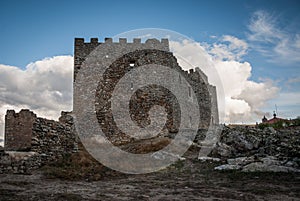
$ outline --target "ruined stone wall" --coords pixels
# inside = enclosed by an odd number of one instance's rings
[[[211,99],[209,90],[209,86],[207,81],[207,77],[205,75],[204,80],[200,72],[201,72],[199,68],[196,68],[196,72],[192,69],[190,69],[188,73],[188,71],[183,71],[183,74],[185,78],[189,83],[192,87],[192,89],[196,95],[199,107],[200,120],[199,124],[199,128],[203,128],[206,129],[210,125],[211,119]],[[188,95],[188,90],[187,93]]]
[[[31,111],[22,109],[18,114],[12,110],[8,110],[6,115],[5,130],[5,152],[0,154],[0,173],[12,172],[15,173],[24,173],[29,172],[51,162],[57,161],[60,158],[67,154],[70,154],[78,150],[78,141],[79,141],[74,128],[72,116],[67,112],[62,112],[59,121],[50,120],[38,117]]]
[[[169,50],[169,44],[167,39],[163,39],[159,41],[155,39],[148,39],[145,43],[141,43],[141,39],[134,39],[132,43],[127,43],[126,39],[119,39],[119,42],[113,42],[111,38],[106,38],[104,43],[99,43],[97,38],[92,38],[89,43],[84,42],[84,39],[75,38],[74,65],[74,82],[76,82],[76,76],[80,69],[83,68],[83,63],[89,54],[100,45],[105,44],[115,48],[120,53],[129,51],[130,53],[125,54],[108,66],[104,74],[103,80],[100,80],[98,85],[95,103],[98,121],[103,131],[107,136],[114,143],[130,141],[130,137],[118,129],[113,119],[110,101],[113,90],[117,83],[126,73],[130,73],[130,70],[149,64],[155,64],[169,67],[179,72],[180,76],[175,78],[170,76],[168,79],[173,79],[180,84],[184,78],[192,86],[192,90],[187,87],[186,94],[187,98],[191,90],[195,92],[197,100],[188,99],[192,104],[199,103],[200,120],[199,124],[199,128],[207,128],[212,123],[217,124],[219,123],[216,93],[216,88],[208,84],[207,77],[198,67],[197,70],[184,71],[178,64],[177,60]],[[168,117],[166,126],[163,132],[177,132],[180,124],[180,107],[176,101],[176,97],[166,89],[154,85],[143,88],[136,91],[130,102],[130,113],[131,117],[139,126],[144,127],[149,124],[149,117],[148,113],[150,108],[154,105],[159,105],[165,107]],[[130,86],[133,83],[124,83]],[[137,79],[146,79],[144,78],[134,78]],[[112,55],[105,55],[108,57]]]
[[[75,152],[77,150],[78,144],[77,146],[78,141],[77,137],[74,133],[72,126],[73,119],[71,117],[67,124],[60,122],[43,118],[36,118],[33,124],[31,144],[31,148],[30,151],[35,152],[41,155],[43,164],[53,161],[55,161],[61,157],[66,154]],[[60,118],[66,118],[65,116]]]
[[[211,124],[214,125],[218,125],[219,123],[219,117],[218,108],[217,97],[217,93],[216,86],[209,85],[209,89],[211,100]]]
[[[33,152],[19,152],[11,151],[5,152],[0,150],[0,174],[7,173],[13,173],[18,174],[29,173],[34,170],[37,169],[42,166],[42,160],[41,156]]]
[[[31,146],[31,142],[32,132],[33,123],[36,119],[36,115],[32,112],[26,109],[22,109],[19,113],[15,113],[15,111],[13,110],[8,110],[6,115],[5,118],[5,145],[4,143],[5,150],[10,151],[20,151],[29,150]]]

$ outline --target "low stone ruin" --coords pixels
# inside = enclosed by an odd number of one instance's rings
[[[46,164],[57,161],[65,155],[78,151],[78,139],[73,126],[73,117],[67,112],[62,112],[59,121],[50,120],[38,117],[32,112],[28,110],[21,110],[19,114],[12,110],[7,111],[6,119],[5,144],[4,148],[0,149],[0,173],[28,173]]]
[[[207,160],[222,161],[222,165],[215,167],[215,170],[224,170],[257,171],[288,172],[300,172],[300,127],[289,127],[276,130],[270,127],[262,129],[251,127],[240,126],[232,128],[222,126],[219,140],[208,155],[210,157],[200,157],[201,160]],[[0,173],[20,173],[25,174],[37,169],[46,164],[56,161],[61,158],[66,154],[71,154],[78,151],[78,146],[79,140],[75,132],[72,116],[67,112],[63,112],[58,121],[49,120],[37,117],[35,114],[28,110],[21,110],[20,114],[13,111],[8,111],[9,119],[14,120],[10,123],[18,124],[25,123],[19,117],[33,117],[32,125],[26,126],[27,132],[26,136],[30,138],[30,144],[19,141],[17,133],[21,135],[25,134],[19,130],[9,130],[5,136],[14,133],[15,138],[6,138],[11,140],[6,142],[7,148],[0,147]],[[205,135],[201,136],[201,130],[196,138],[196,144],[201,147]]]

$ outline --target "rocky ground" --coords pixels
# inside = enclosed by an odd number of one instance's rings
[[[260,171],[285,172],[300,172],[300,126],[276,129],[269,127],[262,129],[251,127],[240,126],[235,128],[224,127],[220,136],[220,138],[216,145],[209,155],[227,162],[221,166],[215,168],[219,170],[230,170],[234,169],[247,172]]]
[[[197,160],[197,149],[192,149],[187,152],[185,161],[180,161],[165,170],[154,173],[142,175],[127,175],[114,172],[107,169],[102,169],[105,174],[96,178],[91,175],[85,175],[78,177],[70,175],[58,174],[51,169],[44,169],[34,172],[30,175],[3,174],[0,178],[0,200],[10,200],[14,201],[23,200],[45,200],[49,201],[72,200],[152,200],[256,200],[300,200],[300,173],[294,173],[254,172],[243,172],[235,170],[229,171],[218,171],[213,169],[222,163]]]
[[[275,130],[271,128],[262,129],[241,127],[233,128],[224,127],[217,146],[212,151],[209,158],[198,159],[199,150],[198,143],[194,144],[184,156],[185,160],[181,160],[164,170],[153,173],[141,175],[126,175],[111,170],[101,165],[93,159],[84,151],[67,156],[61,160],[33,172],[29,175],[19,174],[0,174],[0,200],[53,200],[57,201],[64,200],[164,200],[294,200],[300,200],[299,148],[300,144],[299,128],[291,128]],[[129,148],[131,152],[139,152],[155,150],[165,145],[169,142],[165,140],[151,143],[151,147],[137,143]]]

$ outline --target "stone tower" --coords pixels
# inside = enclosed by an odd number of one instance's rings
[[[97,116],[99,124],[103,125],[102,130],[113,142],[122,141],[122,139],[129,140],[125,133],[119,130],[114,121],[111,111],[110,99],[116,84],[126,73],[130,73],[130,70],[149,64],[155,64],[169,67],[179,72],[179,76],[171,79],[176,79],[178,84],[182,84],[184,79],[193,87],[186,87],[186,96],[190,97],[192,90],[196,95],[196,100],[186,99],[192,103],[198,102],[200,114],[199,128],[207,129],[209,125],[219,123],[217,102],[216,87],[209,84],[206,75],[198,68],[185,71],[180,67],[174,55],[169,51],[169,43],[167,39],[163,39],[159,41],[155,39],[149,39],[143,44],[140,39],[135,39],[130,43],[125,39],[120,38],[118,42],[114,42],[111,38],[105,38],[104,42],[98,42],[98,38],[91,38],[90,42],[86,42],[81,38],[75,38],[74,61],[74,83],[78,73],[84,66],[83,64],[86,59],[95,49],[103,44],[107,45],[113,49],[117,49],[118,53],[127,52],[118,58],[108,67],[103,76],[103,80],[99,81],[95,101]],[[147,114],[153,105],[159,105],[165,107],[168,115],[165,130],[170,133],[177,132],[180,124],[180,108],[174,96],[167,89],[156,86],[150,86],[137,90],[130,103],[131,118],[141,126],[147,125],[149,119]],[[106,58],[112,55],[105,55]],[[127,84],[132,86],[132,83]]]
[[[22,109],[19,113],[15,113],[15,111],[13,110],[8,110],[6,115],[5,118],[5,142],[4,146],[6,151],[19,151],[28,150],[31,148],[31,144],[32,134],[33,123],[37,117],[36,116],[33,112],[28,110],[29,109]]]

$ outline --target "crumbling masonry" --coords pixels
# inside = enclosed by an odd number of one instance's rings
[[[67,112],[62,112],[59,121],[50,120],[38,117],[33,112],[23,108],[18,114],[13,110],[8,110],[5,119],[5,142],[4,146],[5,152],[0,150],[0,173],[10,172],[17,173],[26,173],[31,171],[51,162],[54,162],[66,155],[77,151],[78,147],[78,138],[75,132],[72,116]]]
[[[159,41],[155,39],[149,39],[143,44],[140,39],[134,39],[132,43],[128,43],[126,39],[119,39],[119,42],[113,42],[111,38],[106,38],[104,43],[98,42],[98,38],[93,38],[87,43],[81,38],[75,38],[74,61],[74,84],[76,81],[76,77],[86,59],[90,53],[102,44],[108,44],[112,47],[118,48],[120,52],[126,49],[133,50],[114,61],[107,69],[103,76],[103,79],[99,81],[97,91],[95,95],[95,106],[98,121],[103,131],[111,142],[115,144],[120,144],[133,141],[130,137],[118,129],[112,115],[110,101],[114,87],[119,80],[127,73],[134,68],[149,64],[154,64],[166,66],[179,72],[179,78],[172,78],[177,80],[179,84],[183,84],[182,80],[185,79],[192,88],[189,87],[185,94],[188,98],[193,90],[196,95],[196,98],[199,105],[200,114],[199,129],[206,129],[210,124],[219,124],[217,101],[216,88],[208,83],[207,76],[198,68],[185,71],[178,65],[177,60],[169,50],[169,43],[167,39],[163,39]],[[78,146],[78,140],[73,123],[73,118],[68,112],[62,112],[59,122],[37,117],[33,112],[24,109],[17,113],[13,110],[8,110],[5,119],[5,151],[9,152],[13,151],[33,153],[29,159],[23,159],[18,162],[13,162],[11,158],[7,154],[0,150],[0,172],[14,172],[18,173],[37,168],[52,161],[55,161],[65,154],[75,152]],[[176,133],[180,124],[180,108],[174,96],[168,89],[154,85],[150,85],[136,91],[129,104],[131,118],[141,126],[149,125],[149,111],[153,105],[159,105],[166,108],[167,116],[167,122],[165,127],[160,135]]]
[[[114,42],[111,38],[105,38],[104,42],[98,42],[98,38],[91,38],[90,42],[86,42],[81,38],[75,38],[74,68],[74,82],[75,84],[77,75],[84,66],[85,61],[94,51],[98,51],[97,48],[103,44],[114,50],[117,50],[122,56],[116,59],[105,71],[103,75],[103,79],[99,81],[97,90],[95,103],[98,121],[102,130],[106,135],[114,144],[122,143],[133,140],[120,130],[114,121],[111,109],[111,99],[115,86],[122,77],[133,69],[150,64],[155,64],[165,66],[177,71],[180,77],[171,79],[177,79],[178,84],[185,84],[181,81],[185,79],[192,87],[187,87],[186,97],[190,97],[192,89],[196,96],[199,107],[200,119],[199,124],[199,128],[206,129],[210,125],[219,123],[217,102],[216,87],[209,84],[207,77],[198,67],[194,70],[184,71],[179,65],[176,58],[169,50],[169,43],[167,39],[163,39],[159,41],[155,39],[149,39],[142,43],[140,39],[133,39],[132,43],[127,42],[125,38],[120,38],[118,42]],[[129,103],[131,119],[139,125],[143,127],[149,124],[149,111],[153,105],[159,105],[165,107],[168,115],[167,123],[162,133],[176,133],[180,124],[180,108],[173,94],[165,88],[159,86],[151,85],[146,87],[140,88],[134,93]],[[128,83],[128,85],[134,88],[133,83]],[[97,58],[99,63],[102,62],[101,58]],[[133,79],[146,79],[138,77]],[[111,57],[111,55],[106,55],[106,58]],[[109,53],[114,55],[114,52]]]

